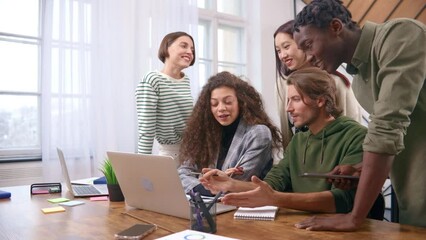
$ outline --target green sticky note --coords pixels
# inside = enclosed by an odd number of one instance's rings
[[[47,199],[49,202],[53,203],[57,203],[69,201],[69,199],[65,198],[55,198],[51,199]]]

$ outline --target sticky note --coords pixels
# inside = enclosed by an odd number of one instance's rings
[[[85,203],[82,201],[72,200],[74,201],[70,201],[64,202],[59,203],[59,205],[64,206],[68,206],[70,207],[80,205]]]
[[[108,197],[106,196],[101,196],[97,197],[92,197],[91,196],[90,201],[107,201],[108,199]]]
[[[47,214],[49,213],[64,212],[65,210],[66,209],[61,206],[56,206],[58,207],[43,208],[41,209],[43,213]]]
[[[37,189],[33,189],[32,192],[32,194],[47,194],[50,192],[47,190]]]
[[[65,198],[55,198],[51,199],[47,199],[49,202],[53,203],[57,203],[69,201],[69,199]]]

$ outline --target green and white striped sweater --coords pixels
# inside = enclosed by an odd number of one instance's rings
[[[138,153],[147,154],[151,155],[154,137],[161,144],[177,144],[181,142],[184,128],[193,108],[193,101],[190,90],[190,80],[186,75],[181,79],[174,79],[158,71],[153,71],[146,74],[142,80],[138,85],[136,89],[136,104],[138,119]]]

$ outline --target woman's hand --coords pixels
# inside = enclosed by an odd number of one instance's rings
[[[235,168],[229,168],[226,170],[225,171],[226,174],[231,177],[231,176],[236,175],[240,175],[244,174],[243,167],[237,167]]]
[[[203,175],[199,179],[202,185],[207,189],[214,194],[215,194],[219,192],[227,192],[230,187],[231,182],[232,180],[227,173],[224,172],[217,169],[203,168],[202,171]]]

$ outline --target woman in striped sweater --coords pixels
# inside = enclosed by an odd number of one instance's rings
[[[158,53],[158,57],[164,64],[162,71],[152,71],[147,73],[139,83],[136,90],[136,102],[138,121],[138,153],[145,154],[151,154],[154,138],[159,142],[159,154],[170,156],[176,158],[178,154],[183,131],[186,126],[186,122],[191,113],[193,106],[193,101],[190,90],[190,80],[182,70],[194,64],[195,60],[195,50],[193,38],[188,34],[184,32],[174,32],[166,35],[161,42]]]

